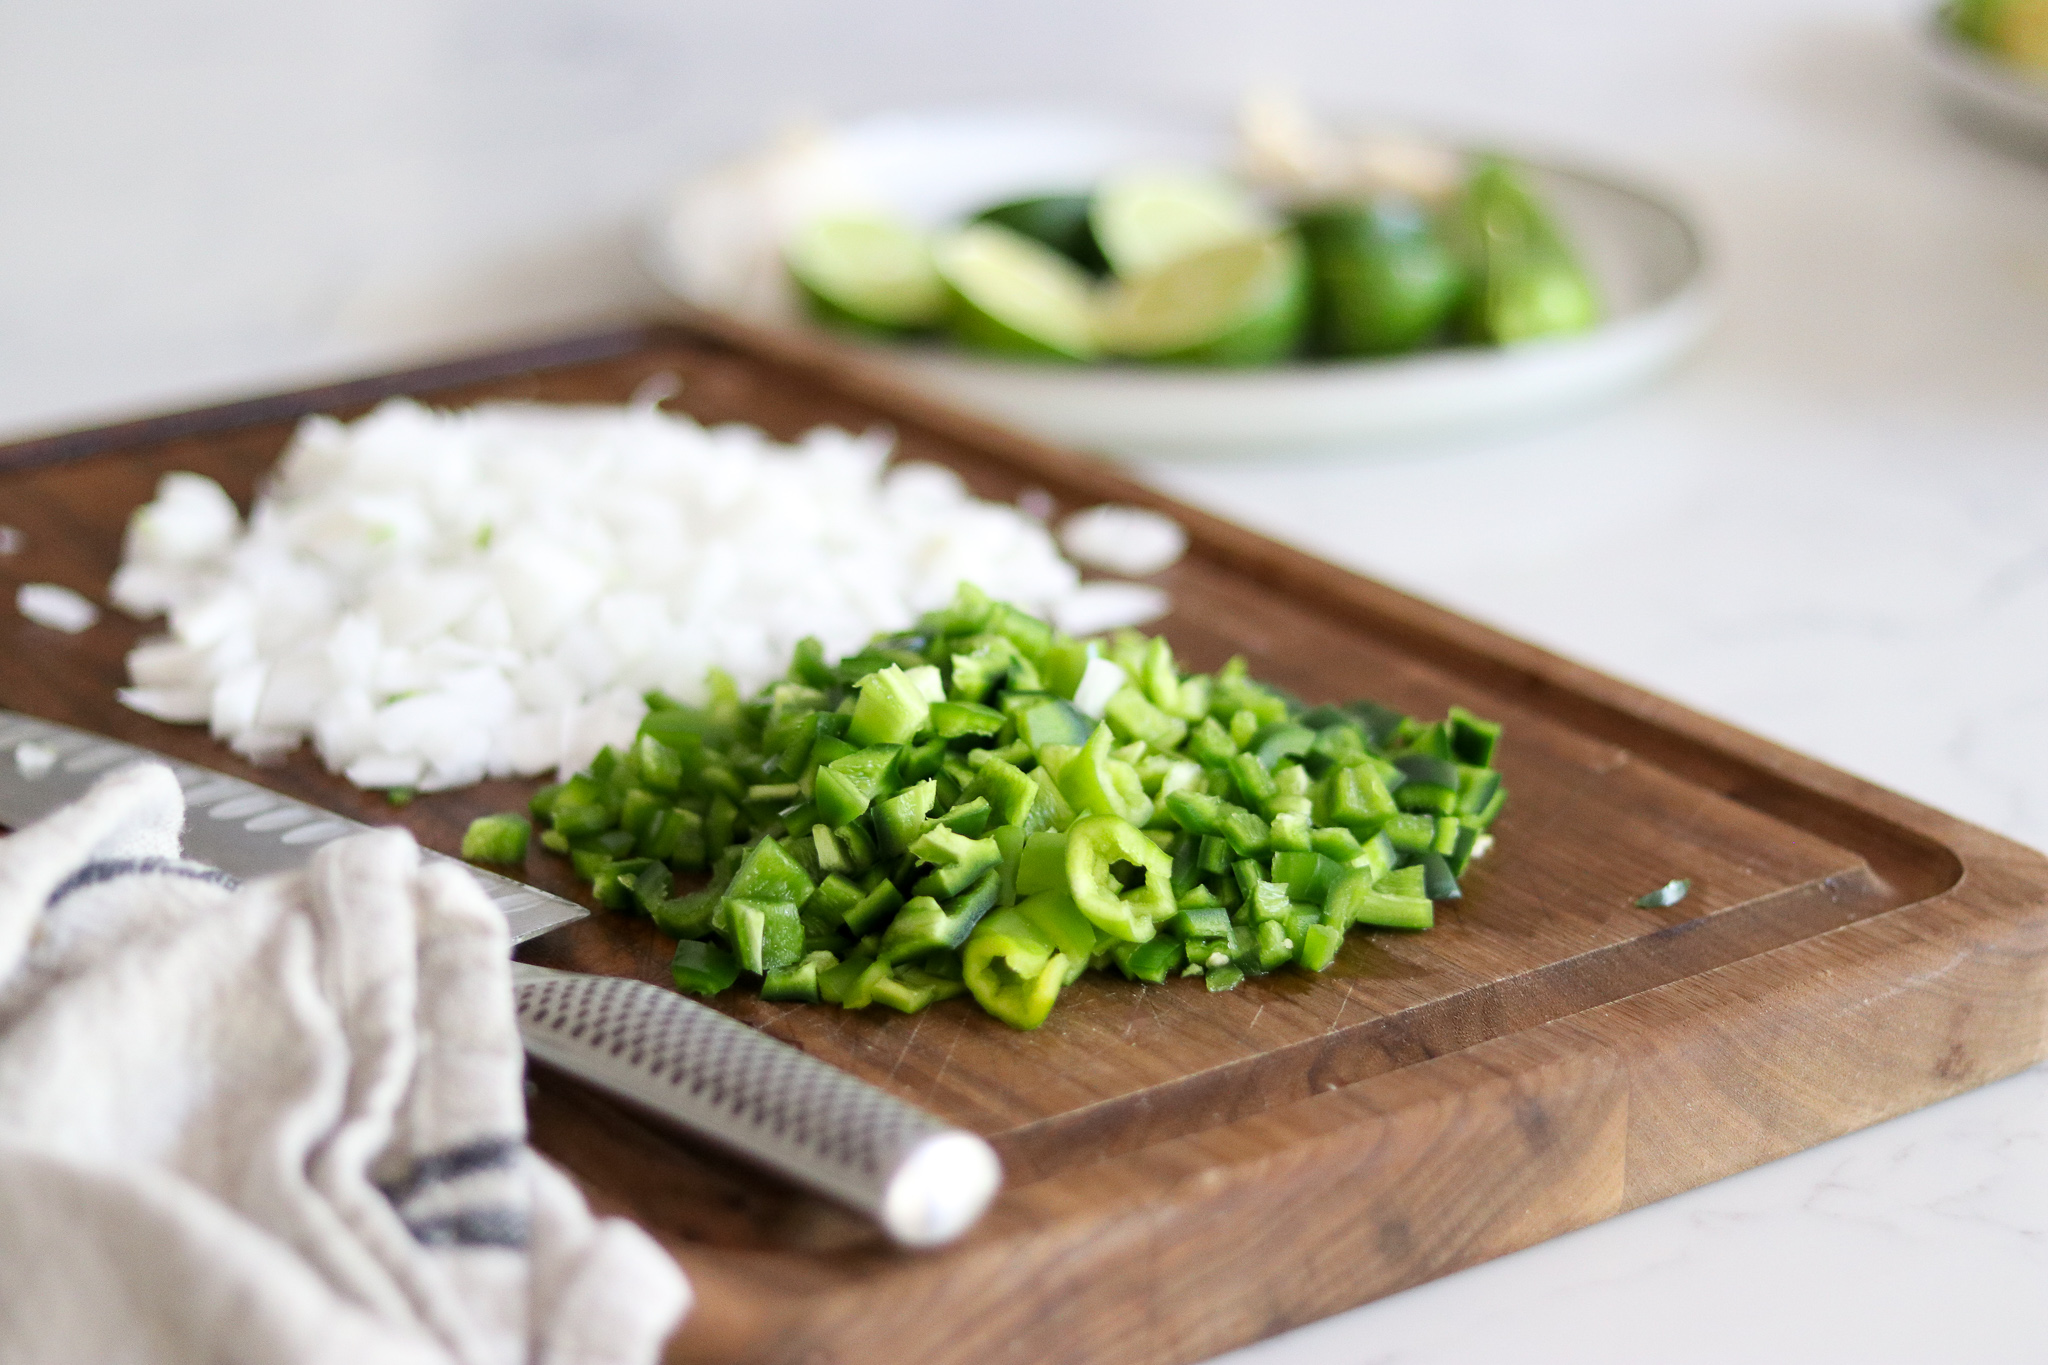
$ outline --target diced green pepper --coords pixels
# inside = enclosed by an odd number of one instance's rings
[[[1344,940],[1344,931],[1331,925],[1319,923],[1306,927],[1296,954],[1296,962],[1305,969],[1314,972],[1323,972],[1332,965]]]
[[[866,892],[858,904],[844,914],[844,920],[849,931],[857,935],[864,935],[882,926],[905,903],[902,894],[891,881],[883,880]]]
[[[727,892],[730,898],[761,902],[785,902],[793,908],[806,902],[816,888],[813,879],[779,842],[763,838],[748,851],[735,874]]]
[[[1020,854],[1016,888],[1020,896],[1029,896],[1042,891],[1067,888],[1066,855],[1068,835],[1062,832],[1043,831],[1029,835]]]
[[[671,965],[671,976],[678,989],[689,993],[708,996],[717,994],[732,986],[739,977],[739,966],[731,953],[717,943],[686,939],[678,943]]]
[[[650,912],[650,916],[661,931],[680,939],[700,939],[709,932],[723,892],[706,889],[666,901]]]
[[[1273,855],[1271,868],[1273,879],[1284,884],[1290,897],[1295,901],[1313,904],[1323,903],[1330,888],[1343,872],[1343,866],[1317,852],[1277,852]]]
[[[468,826],[461,844],[461,856],[468,861],[507,864],[524,862],[532,826],[526,818],[516,814],[506,813],[479,817]]]
[[[985,873],[997,867],[1001,860],[1001,848],[991,839],[970,838],[938,825],[921,836],[908,849],[912,856],[932,865],[935,869],[916,885],[916,894],[951,896],[958,894]]]
[[[1040,797],[1039,788],[1029,775],[1011,763],[998,758],[983,763],[971,792],[987,799],[991,808],[991,822],[996,825],[1015,825],[1030,830],[1042,827],[1052,817],[1049,807],[1044,813],[1044,820],[1037,819]]]
[[[1142,942],[1154,936],[1156,922],[1170,917],[1176,909],[1171,887],[1172,861],[1158,846],[1130,823],[1109,815],[1090,815],[1077,820],[1068,830],[1067,863],[1068,890],[1082,914],[1104,932],[1124,941]],[[1132,885],[1116,869],[1128,866]]]
[[[1434,922],[1433,904],[1422,892],[1420,868],[1391,871],[1374,886],[1363,870],[1346,873],[1332,888],[1325,904],[1325,922],[1339,928],[1355,923],[1392,928],[1420,930],[1431,928]],[[1401,874],[1410,871],[1416,873],[1412,886]]]
[[[923,956],[934,951],[961,948],[981,918],[995,906],[999,887],[999,874],[991,869],[946,907],[930,896],[918,896],[906,903],[884,933],[878,957],[889,963]]]
[[[891,794],[895,790],[897,769],[904,751],[901,745],[890,743],[869,746],[835,759],[817,770],[812,798],[825,822],[836,828],[860,817],[875,799]]]
[[[849,741],[864,746],[883,744],[909,744],[926,726],[930,717],[931,700],[920,685],[901,667],[891,664],[862,679],[859,684],[859,694],[847,734]]]
[[[728,895],[722,905],[735,957],[744,970],[758,974],[794,963],[803,955],[803,930],[797,906],[792,902],[747,900]]]
[[[967,737],[987,737],[997,735],[1008,722],[1002,712],[974,702],[948,701],[933,704],[930,709],[930,721],[933,732],[940,738],[949,740]]]
[[[1017,712],[1015,716],[1019,736],[1037,752],[1049,745],[1079,746],[1086,743],[1095,725],[1069,702],[1055,697],[1044,697]]]
[[[1013,1028],[1028,1030],[1042,1026],[1064,983],[1069,960],[1041,930],[1015,908],[994,911],[977,926],[961,955],[964,982],[985,1011]]]
[[[937,782],[929,778],[875,804],[873,819],[878,847],[885,855],[903,854],[932,824],[929,814],[937,796]]]
[[[765,974],[760,993],[764,1000],[806,1003],[818,1003],[820,999],[819,979],[822,973],[838,963],[833,953],[820,951],[808,954],[798,962]]]
[[[1079,753],[1069,760],[1059,774],[1059,787],[1077,812],[1103,816],[1113,816],[1140,828],[1150,821],[1154,805],[1143,789],[1142,782],[1132,765],[1112,756],[1113,733],[1106,724],[1097,727]]]

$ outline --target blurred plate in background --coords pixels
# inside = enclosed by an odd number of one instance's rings
[[[1701,339],[1711,315],[1700,237],[1684,215],[1654,193],[1609,177],[1522,156],[1532,184],[1567,231],[1601,290],[1607,321],[1583,335],[1496,348],[1456,347],[1391,358],[1311,361],[1241,370],[1114,363],[1062,365],[984,358],[940,342],[875,343],[843,338],[843,344],[891,367],[935,396],[1064,444],[1129,458],[1233,458],[1362,449],[1537,424],[1634,390],[1671,366]],[[886,115],[850,125],[818,141],[691,183],[660,215],[649,240],[649,265],[664,287],[689,304],[785,325],[807,326],[788,298],[777,253],[781,235],[818,208],[865,202],[931,228],[956,221],[999,199],[1086,186],[1113,169],[1137,163],[1228,164],[1228,137],[1187,128],[1060,113],[965,111]]]

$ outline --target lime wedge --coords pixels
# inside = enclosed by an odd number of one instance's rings
[[[1087,194],[1057,194],[1021,198],[990,207],[977,214],[975,220],[999,224],[1049,246],[1096,276],[1107,272],[1107,264],[1094,238],[1089,219],[1092,200]]]
[[[1098,188],[1090,214],[1094,238],[1115,274],[1128,280],[1147,275],[1176,260],[1221,243],[1259,235],[1271,228],[1250,198],[1231,183],[1216,176],[1184,172],[1134,172],[1105,180]]]
[[[894,333],[933,325],[943,317],[945,296],[923,235],[903,223],[876,215],[832,215],[811,220],[786,244],[785,262],[816,317],[829,324]]]
[[[935,252],[938,271],[951,297],[950,324],[957,339],[965,346],[1016,356],[1086,360],[1098,354],[1094,323],[1095,307],[1091,280],[1077,265],[1042,243],[1003,226],[986,222],[971,224],[941,242]]]
[[[1105,347],[1116,354],[1152,360],[1223,365],[1259,365],[1279,360],[1294,351],[1306,318],[1308,292],[1300,243],[1292,234],[1275,234],[1228,242],[1183,258],[1147,276],[1121,285],[1104,308],[1099,328]]]

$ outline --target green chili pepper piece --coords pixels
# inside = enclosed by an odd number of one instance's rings
[[[749,850],[735,873],[727,892],[729,898],[761,902],[787,902],[792,908],[807,901],[816,887],[811,877],[780,843],[771,839],[762,839]]]
[[[687,939],[679,943],[671,963],[671,976],[677,987],[686,992],[706,996],[715,995],[732,986],[738,980],[739,970],[737,962],[725,948],[715,943]]]
[[[1348,829],[1339,826],[1313,829],[1311,836],[1311,845],[1315,852],[1341,865],[1347,865],[1363,852],[1363,846],[1354,834]]]
[[[828,952],[816,952],[807,955],[797,963],[765,974],[760,990],[763,1000],[808,1003],[818,1003],[820,999],[819,979],[822,973],[838,963],[836,957]]]
[[[1639,908],[1659,909],[1674,906],[1684,899],[1689,892],[1691,883],[1689,879],[1680,878],[1671,880],[1662,886],[1638,898],[1635,903]]]
[[[1090,815],[1077,820],[1068,830],[1067,867],[1068,890],[1081,913],[1104,932],[1124,941],[1143,942],[1153,937],[1156,922],[1170,917],[1176,910],[1171,886],[1172,862],[1160,847],[1127,821],[1108,815]],[[1140,880],[1127,891],[1115,868],[1120,864],[1128,864]]]
[[[913,842],[909,850],[912,856],[934,866],[934,871],[917,884],[917,894],[956,895],[969,884],[997,866],[1001,860],[1001,848],[991,839],[971,838],[941,826],[935,826]]]
[[[1269,830],[1269,846],[1277,857],[1280,852],[1308,852],[1312,846],[1310,834],[1311,825],[1307,815],[1294,812],[1281,812],[1273,815]]]
[[[1352,871],[1339,878],[1329,893],[1325,905],[1325,923],[1340,930],[1354,923],[1391,928],[1422,930],[1434,926],[1433,904],[1421,893],[1420,869],[1413,869],[1418,874],[1411,892],[1405,882],[1396,884],[1399,872],[1388,873],[1377,888],[1365,870]]]
[[[973,647],[951,653],[949,660],[949,695],[958,702],[979,703],[1020,659],[1015,646],[1006,638],[998,636],[981,636],[965,642]]]
[[[1079,909],[1064,887],[1037,893],[1020,901],[1015,908],[1017,913],[1036,927],[1070,963],[1084,962],[1093,955],[1101,936],[1095,927]]]
[[[1330,925],[1319,923],[1308,926],[1303,932],[1294,960],[1307,971],[1320,972],[1327,970],[1332,964],[1344,940],[1344,932]]]
[[[991,812],[987,798],[977,796],[969,800],[962,800],[938,818],[938,823],[955,832],[972,838],[981,835],[989,822]]]
[[[930,716],[931,700],[920,685],[901,667],[891,664],[866,676],[859,682],[859,694],[847,734],[849,741],[864,746],[883,744],[908,744],[927,726]]]
[[[1207,990],[1213,993],[1233,990],[1244,980],[1245,974],[1241,968],[1233,964],[1209,968],[1205,973]]]
[[[1111,755],[1113,734],[1109,726],[1099,725],[1080,752],[1067,762],[1059,774],[1059,787],[1077,812],[1118,818],[1140,827],[1150,822],[1154,807],[1133,767]]]
[[[859,817],[876,798],[891,794],[895,790],[897,767],[905,751],[900,744],[880,744],[867,747],[832,760],[816,772],[812,797],[826,823],[838,828]]]
[[[507,813],[480,817],[468,826],[461,844],[461,856],[467,861],[512,864],[524,862],[531,833],[531,823],[521,815]]]
[[[871,956],[856,955],[820,972],[818,979],[820,1000],[837,1005],[844,1005],[848,993],[875,962]]]
[[[650,913],[655,924],[661,931],[679,939],[700,939],[710,932],[713,917],[719,905],[721,892],[705,889],[665,901]]]
[[[1125,740],[1139,740],[1162,752],[1177,749],[1186,737],[1187,723],[1168,714],[1152,702],[1138,686],[1127,683],[1110,700],[1104,712],[1104,720]]]
[[[1242,856],[1255,856],[1266,853],[1270,846],[1270,830],[1265,820],[1255,813],[1239,807],[1231,806],[1224,812],[1223,835],[1233,850]]]
[[[1119,944],[1115,950],[1116,963],[1128,979],[1162,984],[1170,974],[1181,969],[1186,960],[1184,945],[1173,938],[1162,936],[1142,944]]]
[[[1278,852],[1273,855],[1271,868],[1273,879],[1284,884],[1292,901],[1313,904],[1322,904],[1331,888],[1344,871],[1343,867],[1334,860],[1314,852]]]
[[[1367,830],[1376,830],[1399,809],[1380,774],[1368,763],[1333,770],[1330,780],[1329,801],[1329,819],[1334,824],[1351,828],[1363,838]]]
[[[848,930],[857,935],[864,935],[882,926],[904,903],[903,895],[891,881],[883,880],[866,892],[859,903],[845,913],[844,918]]]
[[[1068,962],[1049,937],[1015,909],[997,910],[985,918],[971,935],[962,954],[962,974],[965,983],[985,1012],[1016,1029],[1037,1029],[1046,1019],[1064,983]]]
[[[792,964],[803,955],[803,930],[796,904],[783,901],[755,901],[728,896],[722,905],[734,954],[742,969],[758,974]]]
[[[1017,891],[1020,896],[1029,896],[1042,891],[1067,888],[1066,857],[1068,834],[1044,830],[1026,838],[1020,855],[1017,877]]]
[[[930,709],[930,722],[933,733],[943,739],[996,736],[1008,722],[1002,712],[974,702],[947,701],[933,704]]]
[[[1028,774],[1013,764],[998,758],[992,758],[981,766],[971,793],[987,798],[992,810],[991,821],[997,825],[1016,825],[1030,831],[1041,828],[1050,820],[1052,812],[1048,805],[1042,812],[1039,788]]]
[[[1015,713],[1019,736],[1037,752],[1050,745],[1084,745],[1094,725],[1069,702],[1055,697],[1044,697]]]
[[[901,854],[932,825],[929,814],[937,796],[937,782],[928,779],[874,804],[874,822],[877,846],[887,855]]]
[[[1417,856],[1433,847],[1436,835],[1436,821],[1431,815],[1418,813],[1403,813],[1388,820],[1380,831],[1400,854]]]
[[[1029,835],[1021,828],[1014,825],[1001,825],[989,835],[997,844],[1002,857],[997,869],[999,877],[998,903],[1005,906],[1014,904],[1018,898],[1016,886],[1022,851]]]

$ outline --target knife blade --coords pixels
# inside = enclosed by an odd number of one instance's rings
[[[1001,1185],[1000,1162],[984,1140],[700,1003],[646,982],[557,971],[513,962],[515,1004],[522,1041],[531,1057],[872,1217],[901,1245],[926,1248],[952,1240],[973,1225]],[[82,730],[0,708],[0,826],[17,829],[83,795],[101,775],[129,761],[153,760],[169,766],[185,794],[184,855],[245,879],[294,870],[322,845],[370,827],[250,782]],[[431,851],[423,853],[464,867],[506,916],[516,944],[590,914],[574,902]]]

